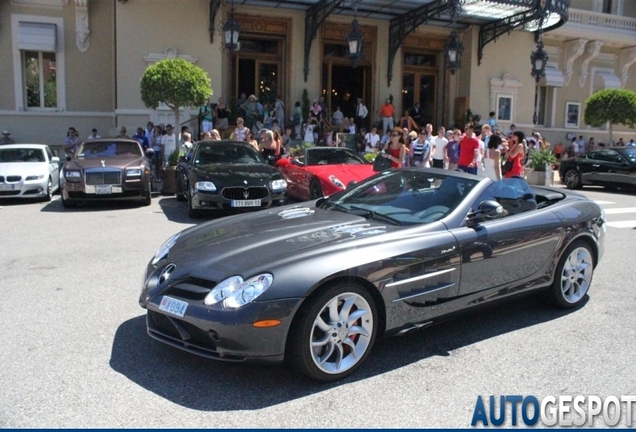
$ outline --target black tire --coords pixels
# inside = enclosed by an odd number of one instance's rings
[[[176,200],[180,202],[185,202],[188,200],[187,196],[187,192],[182,189],[181,184],[178,180],[177,183],[177,185]]]
[[[190,218],[197,219],[201,217],[202,216],[202,212],[198,209],[194,209],[192,203],[192,199],[190,191],[188,191],[187,204],[188,202],[188,215]]]
[[[557,266],[553,283],[550,289],[550,297],[553,304],[561,308],[566,309],[577,307],[584,299],[588,292],[592,282],[594,266],[594,256],[589,245],[585,242],[580,240],[572,243],[565,251],[561,257]]]
[[[152,197],[151,186],[150,182],[149,182],[147,191],[142,201],[141,205],[145,207],[146,206],[150,206],[152,201]]]
[[[316,199],[324,197],[323,193],[322,188],[319,181],[317,180],[313,180],[310,184],[310,199]]]
[[[365,360],[371,351],[376,338],[378,322],[377,309],[372,297],[368,291],[357,285],[342,283],[330,287],[309,298],[298,312],[290,330],[287,348],[287,360],[298,371],[308,377],[318,381],[329,382],[339,380],[354,372]],[[335,320],[330,317],[329,305],[336,303],[338,316]]]
[[[64,194],[62,190],[61,193],[61,202],[63,207],[69,209],[75,208],[77,207],[77,203],[72,201],[67,200],[64,198]]]
[[[582,186],[580,173],[575,168],[571,168],[566,171],[563,178],[564,183],[568,189],[580,189]]]
[[[52,194],[53,196],[52,189],[52,179],[49,177],[47,185],[46,194],[46,195],[42,197],[42,201],[45,202],[50,202],[52,199]]]

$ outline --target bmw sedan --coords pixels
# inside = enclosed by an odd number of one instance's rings
[[[0,146],[0,198],[36,198],[46,201],[50,201],[54,192],[59,188],[59,158],[54,156],[48,145],[38,144],[11,144]]]
[[[594,270],[603,254],[605,222],[600,206],[577,194],[541,187],[531,188],[522,178],[496,180],[437,169],[405,168],[384,171],[335,195],[314,201],[219,219],[178,232],[164,243],[147,265],[139,303],[147,312],[147,331],[151,337],[170,346],[212,359],[233,362],[288,362],[306,376],[322,381],[333,381],[345,377],[363,364],[378,337],[402,334],[434,324],[454,312],[526,292],[536,291],[561,309],[582,305],[591,287]]]

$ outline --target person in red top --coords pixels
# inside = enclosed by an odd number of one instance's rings
[[[524,173],[522,162],[525,156],[525,148],[523,142],[525,135],[522,131],[515,131],[508,140],[508,148],[506,152],[507,163],[512,165],[505,175],[505,178],[518,177],[523,177]]]
[[[474,135],[474,129],[472,124],[467,124],[465,128],[465,135],[459,143],[459,150],[458,169],[471,174],[477,174],[477,160],[479,149],[479,142]]]
[[[387,131],[389,131],[394,128],[394,123],[395,107],[391,103],[390,99],[386,99],[384,104],[380,108],[379,112],[383,120],[383,125],[382,132],[383,136]]]
[[[390,142],[385,148],[385,152],[382,152],[380,156],[391,160],[391,168],[399,168],[403,166],[404,159],[406,154],[405,140],[403,132],[400,128],[393,128],[390,132]]]

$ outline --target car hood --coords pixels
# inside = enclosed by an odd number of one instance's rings
[[[171,249],[164,263],[173,262],[187,275],[206,279],[219,280],[232,275],[255,271],[259,268],[270,268],[289,260],[301,260],[309,254],[318,254],[326,249],[354,247],[354,242],[381,241],[380,237],[401,227],[396,226],[337,211],[329,211],[315,208],[312,203],[293,205],[223,218],[190,228],[182,232],[177,242]]]
[[[138,158],[105,158],[75,159],[70,160],[66,163],[65,168],[70,169],[83,169],[103,167],[118,168],[138,166],[142,165],[144,160],[143,156]]]
[[[372,165],[313,165],[304,168],[320,178],[328,179],[329,175],[333,175],[343,182],[345,185],[352,181],[358,182],[367,178],[375,174]]]
[[[44,162],[19,162],[17,163],[0,163],[0,175],[4,176],[19,175],[24,176],[25,174],[38,173],[48,173],[48,163]]]
[[[282,175],[278,169],[266,164],[211,164],[191,167],[192,172],[199,178],[219,181],[225,185],[238,184],[236,185],[259,184],[266,180],[283,179]]]

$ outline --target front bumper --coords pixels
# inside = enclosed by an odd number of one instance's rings
[[[161,284],[159,272],[154,267],[149,266],[139,301],[140,305],[147,309],[147,332],[152,338],[179,349],[207,358],[231,362],[239,362],[252,361],[264,363],[279,363],[283,361],[287,336],[295,312],[303,299],[293,298],[260,302],[256,301],[237,309],[226,309],[221,304],[205,305],[204,300],[214,283],[202,284],[200,280],[189,279],[169,280]],[[183,317],[159,309],[164,295],[188,304]],[[279,320],[281,324],[271,327],[259,328],[252,324],[264,320]]]
[[[62,189],[62,193],[66,201],[93,201],[116,200],[144,200],[149,192],[149,183],[147,178],[139,180],[128,181],[123,184],[111,185],[87,185],[83,182],[77,182],[65,181]],[[103,186],[108,188],[107,193],[97,193],[97,186]]]
[[[7,183],[7,182],[0,183],[0,198],[39,198],[47,196],[48,178],[26,181],[23,177],[20,181]]]
[[[254,200],[231,199],[224,197],[222,193],[213,192],[207,192],[195,190],[192,193],[192,208],[198,210],[227,210],[244,211],[264,209],[277,205],[284,205],[286,202],[286,190],[278,191],[274,192],[270,190],[267,196],[263,198],[258,198],[259,204],[254,206],[252,202],[247,206],[240,205],[242,201],[246,202]]]

